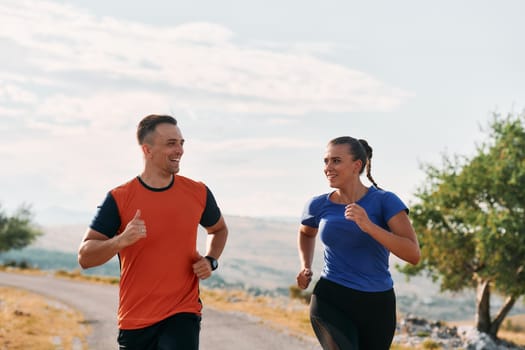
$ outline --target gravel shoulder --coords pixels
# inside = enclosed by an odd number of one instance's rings
[[[58,278],[50,275],[28,275],[16,273],[0,272],[0,285],[10,286],[23,289],[56,299],[82,312],[86,321],[92,327],[92,331],[87,340],[91,350],[97,350],[117,349],[117,328],[116,314],[118,303],[118,290],[117,286],[70,280]],[[316,350],[321,348],[314,339],[306,338],[302,339],[271,327],[259,319],[243,313],[218,311],[205,305],[203,312],[203,317],[200,342],[203,350],[211,349],[216,350],[244,350],[248,347],[253,350],[272,350],[277,349],[300,350]]]

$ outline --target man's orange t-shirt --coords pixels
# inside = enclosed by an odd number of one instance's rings
[[[140,218],[144,220],[147,231],[147,237],[123,249],[119,253],[121,272],[118,320],[119,329],[136,329],[149,326],[177,313],[186,312],[200,314],[202,307],[199,297],[198,280],[193,271],[192,266],[196,259],[196,248],[198,226],[206,205],[207,189],[204,184],[175,174],[173,184],[166,189],[158,190],[148,188],[136,178],[114,189],[110,192],[116,203],[120,218],[120,227],[117,234],[122,233],[139,208],[141,212]]]

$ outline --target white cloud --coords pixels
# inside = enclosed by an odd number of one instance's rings
[[[68,125],[83,132],[91,130],[98,132],[135,129],[139,119],[162,106],[169,104],[169,98],[160,94],[156,94],[146,91],[135,91],[118,93],[114,91],[101,90],[88,97],[73,97],[61,94],[51,97],[38,106],[37,113],[50,123],[48,128],[52,129],[58,125]]]
[[[185,42],[197,44],[222,45],[229,45],[229,41],[234,37],[234,33],[223,26],[215,24],[203,22],[194,22],[177,26],[175,30],[171,29],[173,37]]]
[[[397,108],[411,95],[366,73],[325,60],[321,56],[337,50],[336,45],[320,43],[284,46],[237,41],[237,33],[219,24],[195,22],[163,27],[107,17],[98,17],[80,8],[47,1],[4,0],[0,4],[0,49],[5,45],[14,52],[0,67],[0,130],[18,130],[9,134],[10,141],[0,145],[0,152],[6,156],[9,172],[0,178],[6,184],[21,178],[36,178],[39,184],[24,185],[28,192],[36,198],[24,199],[42,205],[61,205],[66,201],[72,207],[94,207],[109,188],[128,179],[141,168],[141,155],[134,136],[138,120],[149,113],[169,113],[183,111],[183,132],[188,132],[190,156],[184,161],[184,174],[202,176],[225,194],[224,205],[232,212],[256,213],[258,209],[245,205],[253,199],[268,202],[267,206],[281,213],[294,206],[284,183],[278,194],[270,193],[278,180],[305,174],[302,159],[276,160],[285,150],[291,153],[316,150],[320,147],[315,140],[302,140],[298,127],[299,116],[316,112],[385,111]],[[267,132],[290,126],[297,134],[278,137]],[[222,137],[216,126],[228,131],[228,137]],[[258,127],[264,127],[268,137],[262,137]],[[235,133],[227,123],[235,119]],[[312,181],[305,180],[305,187],[311,188]],[[243,118],[254,116],[247,124]],[[10,62],[19,53],[20,60]],[[266,123],[258,123],[263,115]],[[263,186],[267,179],[274,181]],[[253,159],[255,153],[261,157]]]
[[[0,124],[0,129],[7,130],[7,126],[3,125],[6,119],[14,117],[24,115],[22,114],[26,111],[24,109],[17,107],[8,107],[0,106],[0,115],[3,120],[3,124]]]
[[[36,95],[30,91],[26,89],[20,87],[16,85],[8,84],[0,86],[0,103],[18,103],[25,104],[34,103],[36,100]]]
[[[259,138],[255,137],[250,138],[239,138],[235,139],[210,142],[199,140],[195,140],[195,148],[203,150],[212,149],[216,152],[228,151],[229,150],[256,151],[271,149],[281,150],[286,149],[318,148],[318,144],[299,139],[272,137]]]
[[[277,113],[295,115],[313,111],[385,111],[396,108],[412,94],[390,86],[368,74],[317,58],[306,51],[299,51],[293,46],[288,50],[273,51],[266,48],[257,48],[235,44],[234,33],[224,26],[208,23],[189,23],[171,27],[159,27],[111,18],[98,18],[75,7],[40,1],[8,1],[0,5],[1,36],[21,47],[37,53],[28,58],[32,70],[44,77],[55,74],[58,79],[65,80],[64,75],[77,72],[152,84],[163,84],[174,91],[184,91],[188,94],[179,101],[193,106],[197,109],[227,111],[237,113]]]
[[[40,75],[36,76],[37,75],[29,74],[24,72],[20,72],[2,71],[2,68],[0,68],[0,80],[2,83],[7,85],[9,83],[16,85],[39,85],[57,88],[58,87],[64,87],[64,84],[54,79]]]

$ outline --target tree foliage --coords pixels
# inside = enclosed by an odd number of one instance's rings
[[[8,216],[5,212],[0,210],[0,253],[15,249],[20,249],[32,243],[36,238],[43,233],[33,225],[32,220],[32,213],[30,207],[26,205],[22,205],[17,210],[13,216]]]
[[[427,181],[416,192],[417,203],[412,207],[412,218],[422,250],[422,262],[416,266],[403,266],[402,271],[410,275],[425,271],[435,281],[439,281],[441,290],[459,291],[465,289],[477,288],[477,303],[476,324],[478,329],[495,337],[503,319],[520,296],[525,295],[525,114],[503,116],[495,114],[488,128],[488,140],[478,147],[475,155],[471,158],[456,156],[452,157],[444,156],[442,167],[424,165]],[[505,303],[493,319],[490,315],[490,294],[492,290],[505,297]]]

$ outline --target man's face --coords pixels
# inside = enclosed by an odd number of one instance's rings
[[[178,173],[180,169],[180,161],[184,152],[183,147],[184,141],[179,126],[167,123],[162,123],[157,125],[155,130],[148,139],[147,145],[148,151],[146,161],[162,172],[165,172],[170,175]]]

